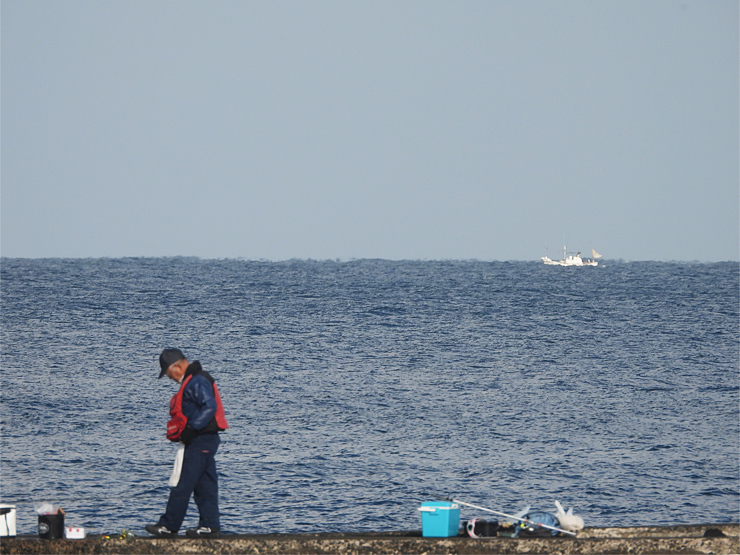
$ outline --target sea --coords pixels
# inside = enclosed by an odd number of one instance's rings
[[[145,534],[144,525],[155,523],[165,507],[176,447],[164,437],[170,398],[179,387],[169,379],[158,380],[158,355],[164,347],[178,347],[216,377],[230,423],[217,454],[222,530],[234,534],[410,531],[421,530],[420,503],[453,499],[510,515],[526,508],[555,513],[555,500],[582,517],[587,526],[634,526],[739,522],[740,507],[740,265],[736,262],[708,263],[603,261],[598,267],[556,267],[539,262],[349,260],[262,260],[176,258],[1,259],[1,397],[0,502],[16,505],[17,534],[36,534],[39,503],[62,507],[68,525],[84,526],[89,534]],[[504,520],[491,513],[462,505],[461,519]],[[197,509],[192,502],[183,527],[197,526]]]

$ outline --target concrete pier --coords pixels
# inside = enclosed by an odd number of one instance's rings
[[[498,537],[475,539],[462,535],[451,538],[423,538],[419,532],[293,534],[241,535],[225,535],[219,539],[194,540],[183,537],[171,539],[160,539],[148,537],[132,537],[126,538],[93,536],[80,540],[42,540],[32,536],[0,539],[0,553],[4,555],[29,554],[221,554],[275,554],[298,555],[315,554],[358,555],[381,554],[395,555],[476,554],[551,554],[558,555],[581,554],[736,554],[740,553],[740,524],[711,524],[705,525],[655,527],[587,528],[574,537],[540,538],[516,538]]]

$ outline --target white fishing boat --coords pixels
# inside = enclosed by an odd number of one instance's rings
[[[547,256],[541,257],[545,265],[570,266],[598,266],[598,262],[597,259],[603,256],[597,252],[592,247],[592,259],[586,259],[582,258],[581,253],[572,254],[568,255],[565,245],[563,248],[563,260],[552,260]]]

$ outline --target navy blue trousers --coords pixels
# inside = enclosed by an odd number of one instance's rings
[[[181,475],[178,485],[171,488],[165,514],[160,517],[159,524],[174,532],[179,531],[187,512],[191,494],[196,504],[199,512],[199,526],[204,526],[212,528],[220,528],[220,522],[218,502],[218,480],[215,461],[215,455],[221,440],[216,432],[197,436],[185,447]]]

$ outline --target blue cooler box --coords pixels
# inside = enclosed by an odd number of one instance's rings
[[[422,524],[422,537],[453,537],[457,536],[459,531],[460,509],[458,504],[450,502],[423,502],[420,508]]]

